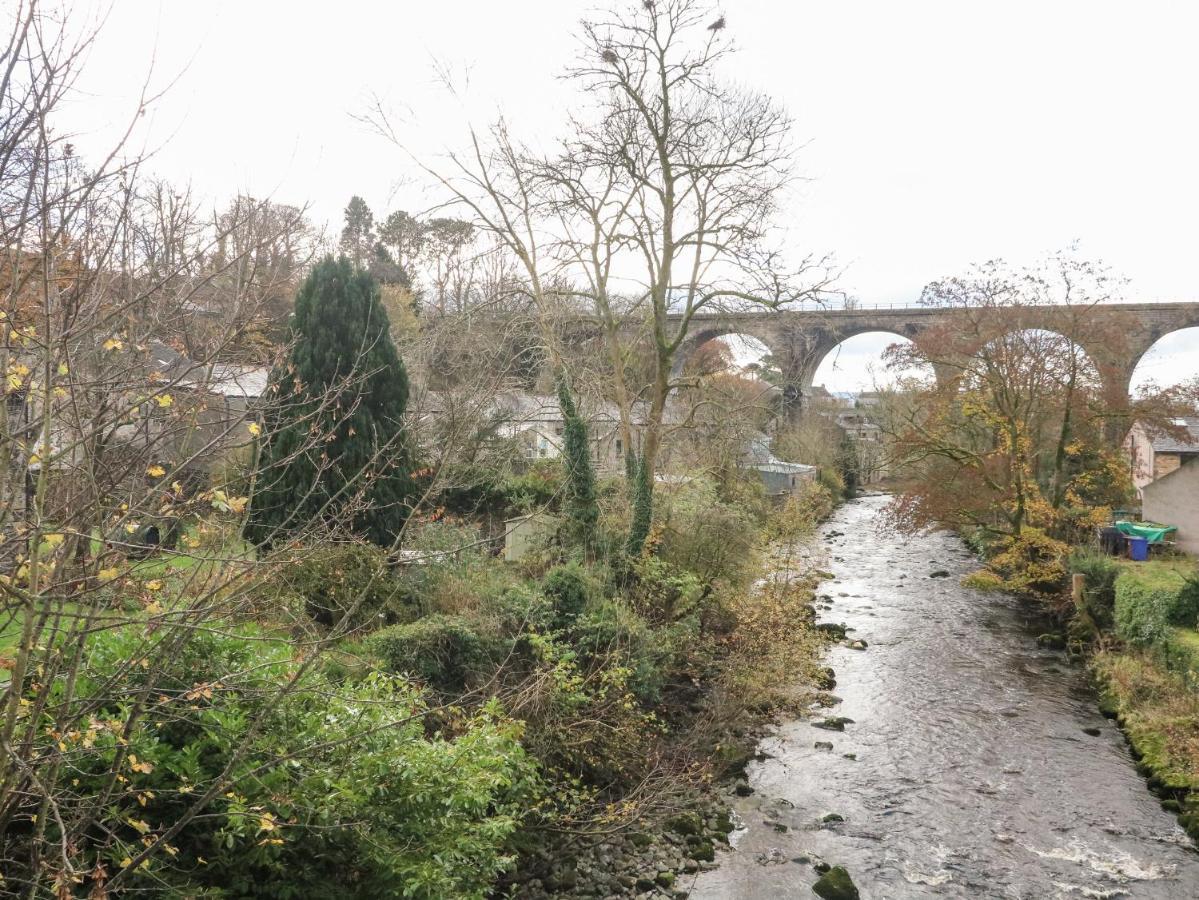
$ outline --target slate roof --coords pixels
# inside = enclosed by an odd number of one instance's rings
[[[1175,424],[1185,430],[1185,436],[1181,435],[1177,436],[1161,431],[1153,432],[1150,436],[1151,444],[1155,453],[1199,452],[1199,417],[1186,417],[1174,420]]]
[[[179,385],[231,397],[257,398],[263,394],[268,383],[270,371],[269,367],[216,363],[212,365],[210,374],[206,365],[196,362],[162,342],[154,341],[149,346],[151,364],[154,370],[168,380],[176,381]]]
[[[749,439],[745,454],[746,465],[758,471],[779,474],[802,474],[816,471],[816,466],[787,462],[776,458],[770,449],[770,439],[764,434],[759,432]]]

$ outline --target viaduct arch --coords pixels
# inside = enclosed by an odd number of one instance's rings
[[[727,312],[699,314],[691,318],[691,334],[675,359],[676,372],[682,369],[692,352],[707,341],[729,334],[744,334],[762,341],[783,373],[787,393],[809,396],[817,368],[826,355],[847,339],[866,332],[883,332],[906,338],[919,345],[922,338],[954,326],[956,319],[965,327],[970,311],[951,308],[915,307],[890,307],[846,310],[829,309]],[[1172,332],[1199,325],[1199,302],[1177,303],[1132,303],[1110,304],[1089,308],[1088,315],[1102,337],[1080,340],[1078,344],[1096,365],[1109,399],[1122,407],[1129,402],[1131,380],[1137,363],[1158,339]],[[1064,332],[1063,320],[1072,310],[1063,306],[1035,306],[1002,311],[1007,318],[1002,327],[1010,331],[1030,329]]]

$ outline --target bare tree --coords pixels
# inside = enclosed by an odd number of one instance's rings
[[[470,152],[451,155],[447,171],[424,166],[483,230],[491,232],[519,262],[549,345],[554,343],[552,323],[579,313],[578,307],[561,300],[581,296],[604,331],[626,448],[633,448],[632,406],[640,397],[646,405],[639,452],[629,460],[645,485],[629,549],[639,550],[645,536],[668,399],[677,385],[674,366],[698,314],[745,308],[781,309],[790,302],[818,296],[829,279],[822,260],[809,256],[789,265],[774,245],[773,216],[792,175],[789,116],[768,97],[723,81],[719,67],[730,51],[723,16],[703,0],[668,0],[626,7],[583,22],[580,58],[568,74],[590,104],[577,118],[557,154],[535,154],[513,139],[503,122],[482,137],[472,130]],[[627,384],[625,368],[642,327],[648,332],[653,364],[647,385]],[[368,118],[381,132],[400,141],[379,104]],[[568,287],[564,292],[546,290],[555,277]]]
[[[198,636],[223,633],[252,617],[254,581],[279,569],[291,557],[259,555],[238,538],[247,501],[238,488],[261,426],[256,414],[228,403],[248,355],[268,364],[275,354],[264,345],[249,354],[257,324],[281,304],[306,262],[312,237],[300,209],[242,197],[221,215],[204,216],[188,191],[142,176],[143,160],[128,150],[128,137],[154,98],[147,89],[130,111],[128,128],[107,156],[86,165],[56,126],[56,110],[70,91],[95,33],[59,8],[28,2],[3,15],[8,30],[0,54],[0,363],[5,379],[0,425],[0,659],[9,676],[0,693],[0,866],[8,889],[29,896],[107,895],[134,880],[150,857],[171,853],[173,839],[228,787],[247,746],[240,743],[216,777],[157,797],[172,812],[155,827],[129,827],[129,818],[155,799],[131,784],[146,766],[130,756],[125,741],[147,723],[169,718],[182,693],[163,676]],[[321,635],[297,643],[297,667],[272,685],[262,710],[264,718],[298,686],[328,641]],[[97,640],[116,631],[129,635],[128,657],[102,672],[92,664]],[[180,545],[169,557],[146,564],[142,558],[177,537]],[[231,670],[225,689],[236,691],[251,673]],[[324,436],[314,433],[295,452],[319,450]],[[335,530],[335,520],[304,523],[309,532]],[[321,405],[335,407],[342,392],[332,389]],[[245,735],[263,726],[257,717]]]

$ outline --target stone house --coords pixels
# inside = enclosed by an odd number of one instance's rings
[[[779,498],[798,491],[818,477],[819,471],[816,466],[786,462],[777,458],[770,449],[770,442],[766,435],[760,433],[750,440],[745,457],[744,466],[757,472],[768,496]]]
[[[1124,440],[1124,448],[1129,460],[1131,477],[1139,497],[1143,498],[1146,486],[1176,471],[1184,463],[1199,458],[1199,417],[1181,417],[1173,420],[1174,429],[1170,432],[1152,428],[1140,422],[1135,423]]]
[[[1142,494],[1144,516],[1147,520],[1176,526],[1178,530],[1173,537],[1177,547],[1188,553],[1199,555],[1199,459],[1188,459],[1157,479],[1145,485]]]
[[[502,438],[514,440],[520,445],[523,456],[529,460],[558,458],[563,451],[565,421],[557,396],[509,391],[497,395],[490,411],[498,422],[497,435]],[[600,471],[619,469],[623,464],[623,448],[619,435],[619,413],[614,404],[584,401],[580,401],[580,413],[587,422],[593,462]]]

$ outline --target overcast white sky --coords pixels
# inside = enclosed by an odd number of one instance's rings
[[[867,304],[911,302],[926,282],[995,256],[1020,264],[1077,241],[1083,255],[1102,259],[1131,278],[1130,299],[1199,300],[1199,118],[1197,114],[1199,3],[1091,0],[817,2],[813,0],[730,0],[722,6],[739,52],[729,69],[739,80],[774,94],[794,115],[803,182],[782,217],[797,248],[834,254],[844,270],[841,287]],[[398,152],[351,119],[375,92],[406,113],[405,141],[423,155],[461,146],[467,122],[483,126],[502,111],[521,135],[552,136],[572,99],[571,88],[556,77],[573,55],[575,23],[595,3],[570,0],[411,2],[236,0],[115,0],[69,116],[84,149],[101,150],[156,55],[154,83],[179,79],[146,122],[142,135],[157,152],[152,169],[218,202],[240,190],[311,206],[314,218],[337,229],[348,196],[361,193],[379,217],[396,208],[420,210],[435,201]],[[1199,365],[1199,337],[1192,337],[1157,374],[1159,381]],[[833,389],[865,381],[863,367],[847,346]],[[464,90],[460,98],[449,97],[434,73],[440,64]]]

